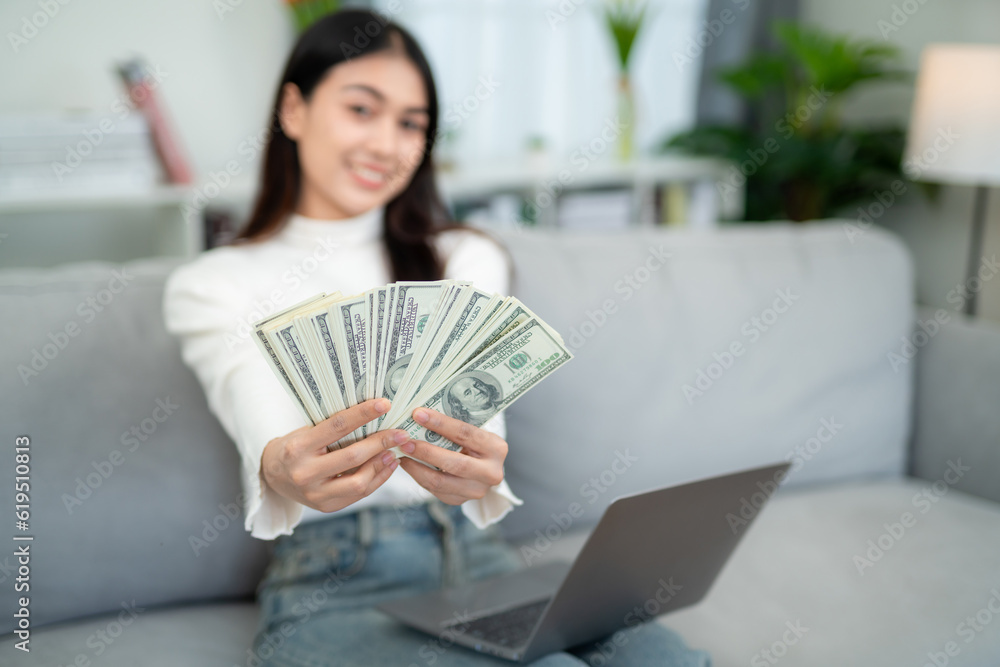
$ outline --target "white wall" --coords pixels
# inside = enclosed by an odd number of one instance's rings
[[[902,49],[905,65],[915,73],[923,46],[933,42],[1000,43],[1000,3],[991,0],[803,0],[803,20],[830,30],[894,43]],[[915,187],[911,187],[901,201],[889,208],[879,222],[900,234],[910,246],[916,261],[919,299],[922,303],[951,310],[955,307],[946,301],[948,293],[964,280],[973,199],[971,187],[943,186],[937,203],[929,202]],[[845,107],[850,119],[893,119],[907,125],[913,97],[913,84],[879,85],[861,94]],[[984,253],[987,257],[1000,256],[1000,191],[991,193]],[[1000,321],[1000,275],[996,275],[979,293],[979,316]],[[902,13],[893,18],[894,7],[898,7]],[[894,30],[884,30],[886,24]]]
[[[286,8],[279,0],[143,0],[5,0],[0,5],[0,31],[4,36],[0,51],[0,114],[71,109],[86,109],[111,116],[111,106],[125,91],[114,70],[115,63],[137,53],[165,74],[159,91],[198,176],[202,177],[237,157],[239,143],[263,127],[282,65],[295,36]],[[24,44],[12,45],[10,34],[23,35],[25,18],[30,22],[34,14],[43,26]],[[234,10],[220,14],[215,7],[230,5]],[[52,17],[45,17],[41,7],[49,7]]]

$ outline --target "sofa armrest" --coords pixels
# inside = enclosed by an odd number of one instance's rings
[[[921,309],[918,316],[925,326],[916,328],[912,339],[917,350],[914,428],[909,471],[911,475],[932,481],[947,479],[949,484],[963,491],[1000,502],[1000,362],[1000,325],[943,310]],[[951,463],[957,468],[959,461],[970,470],[961,469],[961,476],[955,484],[950,481],[959,473],[946,473]],[[920,336],[918,331],[931,332],[927,339]],[[944,321],[936,331],[933,323]]]

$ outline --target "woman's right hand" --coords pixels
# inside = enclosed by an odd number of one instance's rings
[[[338,450],[328,451],[326,447],[390,410],[390,403],[385,397],[366,401],[336,414],[314,426],[306,426],[268,442],[262,455],[261,470],[265,482],[275,491],[286,498],[327,513],[341,509],[369,495],[386,481],[399,464],[390,449],[408,442],[411,437],[404,431],[395,429],[376,432],[364,439]]]

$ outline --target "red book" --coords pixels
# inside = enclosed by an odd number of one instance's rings
[[[155,87],[150,80],[140,59],[134,59],[119,66],[118,71],[124,82],[133,105],[141,110],[148,122],[155,150],[163,166],[169,182],[179,184],[190,184],[192,180],[190,167],[171,128],[162,105],[158,100]]]

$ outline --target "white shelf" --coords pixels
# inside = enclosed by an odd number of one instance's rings
[[[452,171],[444,171],[439,174],[439,185],[444,195],[459,198],[491,193],[501,190],[519,190],[534,189],[545,183],[562,184],[568,188],[585,188],[599,186],[626,186],[638,183],[651,183],[686,182],[707,180],[714,181],[723,179],[730,164],[720,159],[677,156],[651,157],[625,163],[613,160],[588,161],[584,167],[570,159],[556,160],[543,158],[505,163],[495,163],[479,167],[461,166]]]
[[[724,218],[741,215],[742,197],[721,198],[718,186],[730,177],[732,166],[726,160],[679,155],[664,155],[640,158],[629,163],[610,158],[588,161],[581,155],[559,159],[540,155],[524,160],[475,166],[462,166],[440,173],[439,184],[443,195],[452,202],[463,199],[486,198],[506,193],[519,192],[536,202],[543,193],[558,196],[568,192],[597,188],[627,188],[633,192],[633,217],[638,224],[648,227],[655,224],[655,192],[658,187],[673,184],[688,184],[697,195],[693,201],[691,224],[709,228]],[[539,206],[539,226],[557,226],[557,213],[555,205]]]
[[[193,190],[189,185],[161,185],[147,190],[133,190],[116,193],[110,192],[72,190],[63,192],[56,190],[49,192],[6,193],[0,196],[0,213],[17,212],[44,212],[56,210],[95,210],[129,208],[143,208],[167,206],[178,206],[189,200]]]

